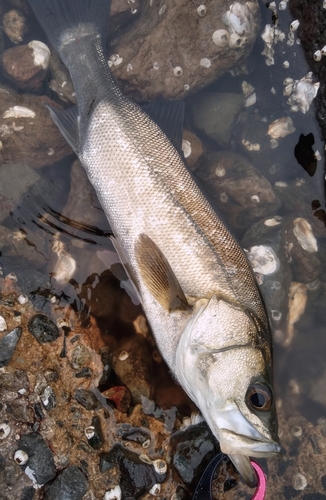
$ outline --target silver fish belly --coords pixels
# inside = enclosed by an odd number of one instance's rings
[[[263,457],[277,455],[280,451],[272,386],[272,352],[270,331],[266,314],[253,274],[243,251],[224,225],[195,182],[177,151],[157,124],[138,106],[122,95],[111,75],[103,53],[100,32],[97,27],[109,7],[106,0],[79,1],[78,19],[66,0],[29,0],[39,20],[70,71],[76,94],[78,110],[65,116],[51,109],[52,116],[80,158],[114,232],[114,244],[125,267],[136,286],[159,348],[174,375],[199,408],[219,441],[223,452],[229,455],[249,485],[256,481],[248,456]],[[49,8],[59,27],[54,31],[47,17]]]

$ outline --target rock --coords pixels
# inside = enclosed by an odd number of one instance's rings
[[[138,334],[133,341],[128,341],[124,344],[116,351],[114,352],[112,366],[114,371],[123,384],[128,388],[134,400],[140,403],[142,395],[149,399],[151,393],[152,381],[152,360],[146,340]],[[137,377],[135,377],[135,373],[137,373]]]
[[[286,225],[284,232],[284,242],[293,271],[293,276],[295,280],[304,283],[310,283],[314,281],[319,277],[321,270],[321,264],[318,252],[318,244],[310,223],[304,217],[291,217]]]
[[[149,491],[155,484],[163,482],[166,478],[166,472],[167,468],[166,463],[161,459],[153,461],[147,456],[141,456],[125,448],[121,444],[117,444],[112,447],[110,451],[106,453],[102,453],[100,457],[100,471],[104,472],[115,465],[118,465],[120,472],[120,481],[119,485],[122,493],[122,498],[137,497],[144,493]]]
[[[21,327],[17,327],[0,339],[0,368],[9,364],[15,350],[17,343],[21,337],[22,331]]]
[[[267,179],[260,175],[254,167],[243,157],[235,153],[223,151],[225,152],[212,153],[204,164],[196,171],[196,175],[203,181],[205,189],[215,202],[218,209],[223,216],[227,224],[236,229],[244,230],[263,217],[272,216],[275,214],[280,206],[280,202]]]
[[[95,395],[90,390],[82,389],[76,389],[75,392],[74,396],[77,402],[81,404],[82,406],[88,410],[92,410],[97,409],[101,406],[100,403]]]
[[[26,18],[24,16],[20,11],[16,10],[10,10],[4,15],[3,20],[3,26],[5,34],[8,36],[13,43],[17,44],[21,42],[27,30]]]
[[[77,466],[71,465],[62,472],[58,476],[55,480],[50,486],[46,486],[44,500],[81,500],[87,491],[89,484],[84,474],[80,470]]]
[[[99,450],[104,443],[103,431],[102,433],[102,431],[100,418],[97,416],[92,417],[92,421],[91,425],[86,428],[85,431],[85,435],[88,441],[88,444],[95,450]]]
[[[190,170],[194,170],[204,153],[204,147],[200,139],[192,132],[188,130],[184,129],[182,136],[182,148],[186,164]]]
[[[169,98],[183,98],[188,92],[197,90],[215,80],[239,61],[243,61],[250,52],[258,32],[260,21],[258,3],[252,2],[245,4],[234,2],[231,6],[224,0],[203,7],[196,4],[189,5],[188,0],[179,0],[170,5],[161,0],[153,3],[147,2],[143,4],[140,18],[133,23],[127,31],[117,37],[111,44],[111,69],[122,85],[124,93],[130,93],[139,100],[148,101],[159,95]],[[216,39],[216,31],[223,29],[225,33],[225,43],[219,43]],[[230,24],[229,15],[232,9],[234,25]],[[169,43],[161,43],[168,37]]]
[[[134,21],[137,16],[139,15],[141,6],[139,0],[112,0],[111,4],[110,17],[108,25],[108,34],[112,36],[112,33],[119,31],[121,28]]]
[[[0,373],[0,395],[4,395],[7,392],[15,392],[22,391],[26,392],[30,390],[29,381],[26,372],[22,370],[18,370],[8,373]]]
[[[283,229],[285,224],[285,219],[279,216],[275,216],[258,222],[249,228],[241,242],[242,246],[246,249],[248,258],[254,270],[265,304],[273,334],[276,341],[281,341],[285,339],[287,327],[288,305],[288,299],[290,287],[292,280],[292,272],[284,245]]]
[[[42,42],[34,40],[26,45],[21,45],[5,50],[2,54],[1,59],[1,63],[5,76],[19,88],[26,90],[35,90],[44,80],[48,72],[50,57],[50,49]]]
[[[125,413],[129,410],[131,402],[131,395],[129,390],[124,386],[115,386],[103,392],[103,396],[113,402],[118,410]]]
[[[36,314],[29,320],[28,325],[28,330],[40,344],[44,343],[53,342],[58,338],[60,334],[58,328],[52,320],[43,314]]]
[[[46,104],[55,104],[50,99],[44,96],[35,96],[29,93],[19,95],[19,105],[17,105],[17,95],[1,86],[0,88],[0,115],[3,119],[0,129],[0,154],[1,168],[5,168],[6,164],[19,163],[26,164],[36,168],[51,164],[72,153],[72,151],[51,118],[49,112],[44,106]]]
[[[238,119],[239,113],[244,104],[244,98],[242,94],[208,92],[198,94],[192,101],[191,104],[194,123],[195,127],[200,131],[205,133],[209,138],[213,139],[222,146],[226,147],[230,145],[231,138],[234,132],[235,126]]]
[[[44,390],[40,397],[42,404],[45,410],[49,411],[56,407],[56,396],[54,391],[51,386],[47,386]]]
[[[54,478],[56,474],[56,470],[52,454],[48,446],[42,436],[37,433],[25,434],[17,443],[17,450],[15,453],[15,457],[17,457],[17,452],[20,451],[28,455],[25,463],[21,464],[21,467],[27,475],[31,478],[33,482],[42,485]],[[15,461],[20,465],[18,457]]]
[[[88,350],[84,345],[80,344],[79,344],[71,351],[70,358],[71,365],[74,369],[79,370],[90,363],[91,359],[91,355]]]
[[[122,440],[131,441],[141,445],[143,448],[147,448],[149,446],[151,437],[149,432],[147,430],[138,428],[130,428],[130,429],[126,431],[121,433]]]
[[[184,430],[178,431],[171,435],[171,445],[173,452],[173,465],[178,474],[186,485],[193,487],[197,484],[205,468],[217,452],[216,441],[206,423],[202,423],[198,425],[191,425]]]

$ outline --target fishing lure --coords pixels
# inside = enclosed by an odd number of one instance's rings
[[[196,489],[192,500],[212,500],[212,482],[214,474],[215,469],[220,463],[224,459],[228,457],[221,452],[215,456],[208,465],[205,470],[201,477]],[[254,494],[251,500],[264,500],[265,496],[266,486],[266,478],[264,472],[256,462],[250,461],[256,473],[258,485],[257,486]]]

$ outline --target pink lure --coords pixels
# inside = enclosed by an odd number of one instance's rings
[[[263,471],[258,464],[251,460],[251,464],[255,470],[258,478],[258,485],[254,494],[252,498],[252,500],[264,500],[266,491],[266,479],[265,475]]]

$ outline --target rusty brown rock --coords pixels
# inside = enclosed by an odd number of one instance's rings
[[[196,173],[203,182],[206,190],[212,197],[225,220],[232,228],[241,230],[246,229],[263,217],[276,215],[275,214],[280,206],[280,202],[274,192],[270,183],[242,156],[232,152],[214,152],[208,157],[208,161]]]
[[[44,43],[37,41],[32,41],[26,45],[21,45],[5,50],[1,57],[1,63],[5,76],[16,85],[16,86],[25,90],[32,90],[37,88],[43,81],[47,74],[50,60],[50,50]]]
[[[260,23],[258,4],[254,2],[246,3],[234,2],[231,7],[236,4],[246,11],[246,30],[242,34],[241,40],[246,42],[235,48],[230,47],[228,41],[229,33],[224,47],[218,46],[213,42],[213,34],[221,29],[231,32],[233,28],[226,25],[222,20],[222,15],[229,11],[230,5],[224,0],[217,2],[210,1],[205,3],[204,7],[184,0],[167,3],[162,0],[155,2],[147,2],[143,4],[140,18],[130,26],[129,30],[111,43],[111,69],[122,85],[124,93],[128,93],[140,100],[152,100],[157,94],[169,98],[181,98],[189,93],[199,89],[215,80],[232,67],[243,61],[249,53],[257,35]]]
[[[44,96],[40,97],[29,94],[16,94],[2,87],[0,91],[0,162],[3,169],[5,164],[12,163],[20,163],[27,164],[34,168],[41,167],[55,162],[72,153],[71,149],[57,128],[44,104],[54,104],[50,99]]]

